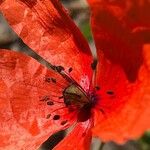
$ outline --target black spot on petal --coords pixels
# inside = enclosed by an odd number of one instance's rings
[[[53,120],[59,120],[60,119],[60,115],[54,115]]]

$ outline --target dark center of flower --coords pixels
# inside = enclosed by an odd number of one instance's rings
[[[70,109],[73,110],[71,109],[77,110],[78,114],[78,116],[77,120],[80,122],[81,122],[85,121],[89,119],[91,115],[91,108],[94,106],[96,98],[95,100],[95,94],[87,94],[81,87],[74,84],[73,84],[69,86],[64,90],[63,94],[64,100],[64,102],[70,111]]]

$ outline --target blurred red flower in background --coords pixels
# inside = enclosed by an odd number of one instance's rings
[[[60,130],[66,129],[71,126],[74,128],[70,134],[55,147],[55,149],[89,149],[92,136],[97,136],[103,141],[114,141],[118,143],[122,143],[128,140],[137,138],[146,130],[150,128],[150,81],[149,77],[150,73],[150,15],[150,5],[148,1],[141,0],[137,1],[133,0],[122,0],[118,1],[102,0],[88,0],[91,10],[91,24],[94,38],[97,50],[98,64],[92,58],[88,44],[78,29],[71,20],[58,0],[14,0],[3,0],[0,5],[0,9],[12,28],[27,45],[50,63],[47,68],[29,56],[16,52],[5,50],[0,50],[0,142],[0,146],[4,149],[36,149],[51,135]]]

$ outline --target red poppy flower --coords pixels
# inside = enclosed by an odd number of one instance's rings
[[[89,149],[90,142],[92,136],[98,136],[101,140],[106,141],[112,140],[116,142],[121,143],[133,138],[137,138],[146,130],[150,128],[150,109],[150,81],[149,77],[150,73],[150,47],[148,43],[150,39],[149,34],[150,21],[149,17],[150,5],[146,0],[136,2],[132,0],[127,1],[123,0],[119,1],[100,0],[89,0],[92,14],[91,23],[98,56],[98,65],[96,61],[92,62],[92,57],[87,43],[78,29],[71,20],[58,0],[44,0],[40,1],[26,0],[3,0],[0,5],[0,9],[13,29],[29,47],[40,55],[34,54],[41,60],[46,59],[45,66],[41,64],[29,56],[16,52],[5,50],[0,51],[0,127],[0,146],[4,149],[37,149],[44,140],[54,133],[72,126],[73,130],[66,138],[55,147],[55,149],[65,149],[69,150],[76,149],[80,150],[85,149]]]

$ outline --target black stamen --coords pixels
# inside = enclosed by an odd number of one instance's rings
[[[49,102],[48,100],[47,105],[54,105],[54,102],[50,101]]]
[[[63,71],[64,69],[64,67],[60,66],[56,66],[56,70],[59,72]]]
[[[110,95],[113,95],[115,93],[111,90],[108,90],[106,93]]]
[[[49,119],[51,115],[52,114],[48,114],[46,118],[47,119]]]
[[[73,69],[71,68],[70,67],[68,71],[69,73],[72,72]]]
[[[98,60],[94,59],[91,65],[92,70],[95,70],[97,65],[97,61]]]
[[[56,83],[56,79],[52,78],[51,77],[51,81],[54,83]]]
[[[68,121],[66,120],[64,121],[63,122],[62,120],[61,125],[65,125]]]
[[[53,118],[53,120],[59,120],[60,119],[60,115],[55,115]]]

